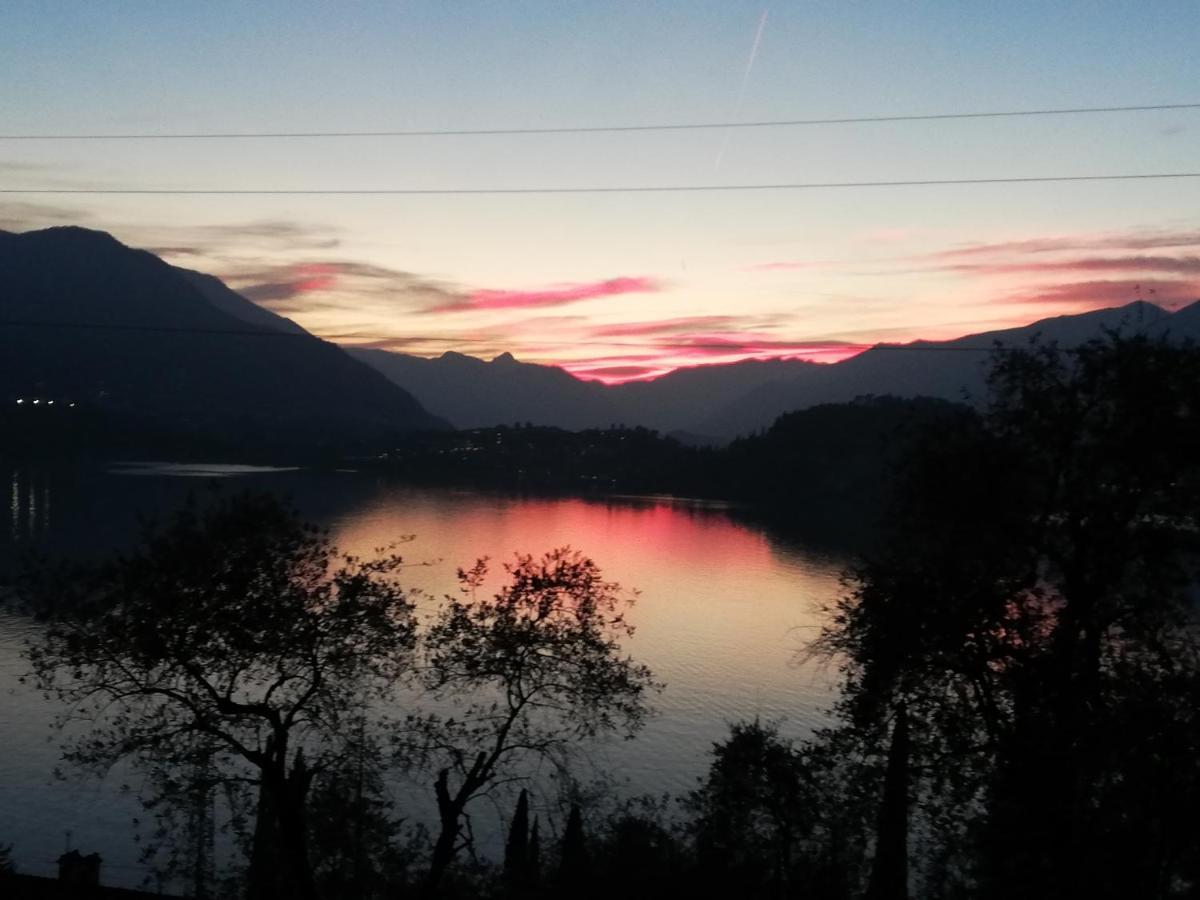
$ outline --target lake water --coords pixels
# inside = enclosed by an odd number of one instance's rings
[[[192,492],[266,488],[289,496],[305,516],[330,528],[341,549],[364,556],[407,535],[415,536],[401,551],[414,566],[405,574],[409,585],[438,596],[455,590],[455,571],[486,555],[498,563],[518,552],[537,554],[567,544],[594,558],[606,577],[640,593],[630,616],[637,629],[626,649],[668,685],[654,703],[658,713],[634,742],[609,741],[587,749],[586,757],[624,782],[628,793],[686,792],[704,771],[712,743],[723,738],[730,722],[757,717],[781,721],[786,734],[802,738],[818,725],[835,697],[832,672],[796,658],[821,622],[821,606],[836,596],[846,553],[787,535],[720,504],[664,498],[547,498],[408,487],[367,474],[137,463],[103,469],[23,467],[0,463],[0,500],[8,487],[7,522],[0,530],[0,584],[30,547],[54,554],[97,556],[130,544],[138,534],[139,516],[164,517]],[[14,843],[14,859],[23,871],[50,874],[65,844],[103,854],[105,883],[135,885],[143,877],[129,822],[140,812],[133,798],[117,790],[128,774],[115,774],[102,783],[54,781],[57,746],[49,725],[57,709],[17,680],[24,667],[19,647],[34,625],[8,615],[0,623],[0,843]]]

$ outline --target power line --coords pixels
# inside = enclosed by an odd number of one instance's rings
[[[134,323],[106,323],[32,320],[0,320],[0,327],[57,328],[72,330],[103,330],[110,331],[218,335],[250,336],[261,337],[283,337],[313,339],[324,339],[319,336],[304,332],[277,331],[268,329],[193,327],[142,325]]]
[[[997,177],[984,178],[772,183],[758,184],[641,185],[577,187],[451,188],[314,188],[306,189],[250,188],[0,188],[0,194],[48,195],[271,196],[328,196],[332,195],[369,196],[523,195],[739,192],[951,186],[1184,179],[1200,177],[1200,172],[1171,172],[1167,173],[1146,173]]]
[[[723,122],[669,123],[633,125],[570,126],[470,129],[257,132],[122,133],[18,134],[0,134],[0,140],[17,141],[170,140],[287,139],[330,138],[396,138],[580,134],[800,127],[1026,117],[1101,114],[1198,109],[1200,103],[1163,104],[940,113]]]

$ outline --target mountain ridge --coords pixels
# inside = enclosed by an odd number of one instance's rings
[[[1200,338],[1200,300],[1173,313],[1142,300],[1121,306],[1044,318],[1026,325],[975,333],[944,341],[919,340],[901,344],[882,343],[838,363],[772,359],[680,368],[655,379],[611,385],[579,378],[558,367],[520,362],[506,352],[490,362],[450,351],[432,359],[380,350],[350,350],[351,354],[375,366],[457,427],[470,428],[524,422],[575,429],[613,424],[637,425],[686,436],[690,442],[721,442],[768,427],[781,414],[825,403],[847,402],[864,395],[926,396],[956,401],[982,395],[986,363],[993,345],[1023,345],[1036,336],[1062,344],[1084,343],[1108,330],[1174,331],[1184,337]]]
[[[1200,338],[1200,300],[1172,313],[1141,299],[1122,306],[1043,318],[1027,325],[965,335],[951,340],[880,344],[838,363],[816,363],[798,359],[748,359],[733,363],[681,367],[657,378],[610,385],[578,377],[559,367],[522,362],[506,351],[488,361],[450,350],[433,359],[371,348],[341,347],[313,336],[295,322],[249,300],[211,275],[171,265],[148,251],[127,247],[108,233],[73,225],[20,233],[0,231],[0,321],[0,384],[12,395],[51,390],[93,400],[113,410],[201,431],[245,432],[276,442],[372,442],[420,428],[477,428],[521,422],[576,430],[622,425],[647,427],[691,443],[719,443],[764,429],[783,413],[869,395],[924,396],[957,401],[982,395],[987,354],[993,344],[1021,345],[1036,336],[1061,344],[1082,343],[1112,329]],[[152,339],[136,332],[165,332]]]
[[[419,428],[445,428],[445,423],[422,408],[407,392],[332,344],[309,334],[294,323],[259,308],[212,277],[171,266],[150,252],[127,247],[109,234],[74,226],[0,235],[0,401],[8,408],[24,397],[68,400],[130,428],[219,440],[236,447],[269,447],[290,452],[301,448],[385,446],[395,436]]]

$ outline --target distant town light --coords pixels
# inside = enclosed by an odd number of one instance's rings
[[[47,405],[54,405],[55,400],[48,400],[47,403]]]
[[[18,398],[15,402],[19,405],[24,403],[24,399],[22,398]]]
[[[31,402],[35,405],[36,405],[40,403],[40,399],[35,399]]]

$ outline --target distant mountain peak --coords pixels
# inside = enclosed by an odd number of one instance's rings
[[[106,243],[124,247],[123,243],[110,233],[102,230],[92,229],[74,225],[65,225],[63,226],[52,226],[47,228],[24,232],[24,236],[44,235]]]
[[[507,365],[517,364],[517,361],[511,352],[506,351],[497,356],[492,359],[492,364]]]
[[[1170,315],[1169,311],[1151,301],[1140,299],[1136,299],[1118,308],[1122,312],[1135,314],[1141,317],[1148,315],[1154,318]]]

